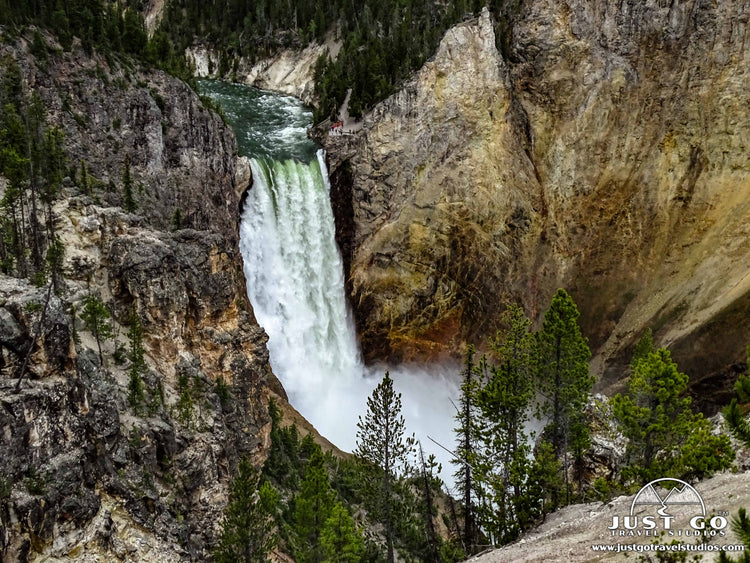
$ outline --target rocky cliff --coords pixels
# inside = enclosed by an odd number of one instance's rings
[[[627,3],[545,0],[521,5],[505,14],[506,34],[498,42],[488,13],[449,30],[435,55],[401,91],[374,108],[359,135],[326,139],[337,197],[339,238],[345,251],[351,295],[366,358],[426,359],[459,354],[466,341],[481,341],[496,330],[498,318],[508,300],[521,302],[532,316],[539,318],[556,287],[565,286],[577,301],[595,357],[593,364],[602,388],[617,381],[634,342],[645,327],[653,327],[659,344],[671,347],[680,366],[695,378],[719,373],[703,385],[715,389],[727,384],[723,368],[741,358],[749,336],[743,322],[750,308],[749,258],[750,179],[746,145],[750,132],[747,87],[749,6],[739,1],[716,3],[698,1]]]
[[[673,541],[680,541],[689,546],[705,543],[709,545],[705,550],[700,561],[717,562],[720,546],[728,546],[726,551],[740,551],[741,541],[731,528],[724,530],[725,535],[711,538],[678,536],[683,530],[671,530],[675,535],[658,540],[652,537],[614,537],[608,527],[612,525],[613,517],[623,518],[628,515],[633,501],[633,495],[623,495],[605,502],[593,502],[568,506],[549,515],[541,525],[524,535],[522,539],[502,548],[488,551],[468,559],[466,563],[501,563],[510,561],[521,563],[529,563],[564,560],[571,563],[616,562],[659,560],[659,555],[652,555],[645,551],[627,553],[626,549],[648,549],[654,543],[669,545]],[[724,473],[695,485],[710,515],[726,511],[733,516],[750,502],[750,486],[746,473],[735,474]],[[621,546],[621,552],[616,552],[618,542]],[[604,553],[594,551],[594,545]]]
[[[114,560],[160,561],[205,560],[215,542],[230,477],[243,455],[258,463],[264,459],[269,439],[268,397],[285,395],[269,368],[265,334],[255,321],[247,296],[238,244],[240,178],[248,179],[239,166],[234,136],[217,115],[204,108],[196,95],[184,84],[160,72],[145,70],[126,58],[87,56],[79,49],[64,54],[48,37],[49,53],[42,58],[33,57],[23,37],[2,46],[3,69],[11,59],[20,67],[24,91],[39,93],[47,111],[47,121],[62,128],[71,171],[53,208],[55,231],[64,245],[63,278],[57,294],[0,273],[0,429],[0,552],[4,561],[47,560],[83,561]],[[88,295],[98,296],[110,308],[115,336],[103,342],[103,364],[98,358],[96,341],[78,316]],[[134,313],[142,324],[146,366],[141,370],[145,398],[137,408],[128,400],[131,360],[128,326]],[[126,168],[132,181],[136,210],[130,214],[122,210]],[[25,379],[16,391],[16,377],[25,363]]]
[[[236,66],[228,76],[220,76],[220,55],[206,45],[196,45],[186,50],[186,57],[195,69],[195,76],[202,78],[217,78],[230,79],[236,82],[297,97],[306,104],[312,104],[315,98],[314,72],[316,63],[321,55],[326,54],[335,59],[342,44],[330,36],[324,45],[312,43],[303,49],[285,49],[273,56],[252,62],[240,57],[236,62]]]

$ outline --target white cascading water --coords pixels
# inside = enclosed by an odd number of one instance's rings
[[[386,367],[365,368],[360,358],[353,322],[345,300],[342,260],[334,239],[334,221],[329,198],[330,187],[322,149],[309,165],[293,161],[252,160],[253,186],[248,193],[242,217],[241,244],[249,296],[259,323],[269,335],[268,344],[272,368],[289,394],[291,403],[327,438],[341,448],[350,451],[354,449],[357,417],[365,411],[367,397],[382,377]],[[428,435],[449,447],[455,442],[452,433],[454,409],[450,398],[458,396],[455,366],[404,366],[390,369],[396,386],[401,395],[408,433],[415,432],[427,451],[434,452],[445,468],[451,456],[427,440]],[[443,477],[446,481],[450,470],[443,470]]]
[[[254,183],[245,202],[242,226],[242,248],[249,295],[258,321],[268,331],[271,360],[277,374],[300,374],[285,381],[289,394],[302,397],[328,383],[332,377],[353,373],[360,362],[351,317],[347,310],[344,293],[342,260],[334,239],[334,223],[329,200],[329,185],[321,150],[316,161],[306,164],[290,160],[284,162],[251,160]]]

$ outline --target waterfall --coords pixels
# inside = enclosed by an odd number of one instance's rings
[[[251,160],[254,183],[248,194],[242,216],[241,244],[248,291],[258,322],[269,334],[269,350],[273,371],[280,376],[295,406],[304,414],[311,411],[307,406],[319,407],[321,390],[330,386],[347,387],[354,374],[363,372],[352,319],[345,300],[342,260],[334,239],[334,222],[329,198],[330,188],[322,149],[308,165],[290,159],[283,162],[259,159]],[[322,431],[326,421],[311,420]]]
[[[334,221],[330,203],[330,187],[322,149],[315,159],[307,164],[292,160],[255,159],[251,161],[253,185],[247,196],[242,216],[240,243],[249,296],[259,323],[269,335],[268,345],[272,369],[281,380],[294,406],[327,438],[339,447],[350,451],[354,449],[357,419],[366,409],[366,398],[389,368],[397,390],[402,393],[403,412],[409,433],[416,432],[427,450],[434,453],[447,469],[450,456],[429,442],[427,434],[449,447],[453,444],[452,430],[454,409],[450,399],[458,395],[455,366],[388,366],[365,367],[361,361],[352,317],[345,299],[342,259],[334,238]]]
[[[249,295],[259,323],[268,330],[272,362],[284,373],[306,373],[289,381],[289,392],[296,394],[325,383],[332,377],[343,377],[354,372],[360,364],[352,318],[346,306],[342,261],[334,237],[334,221],[329,200],[330,187],[321,149],[313,162],[306,164],[290,160],[284,162],[257,160],[251,162],[254,184],[246,199],[242,225],[242,249]]]
[[[408,433],[416,433],[429,453],[434,453],[445,468],[443,478],[447,480],[449,454],[428,441],[429,436],[452,448],[454,408],[450,401],[458,396],[457,375],[459,368],[453,365],[364,366],[360,357],[352,316],[347,309],[341,257],[336,245],[324,156],[306,136],[306,128],[312,125],[312,111],[293,98],[240,85],[213,81],[199,81],[200,91],[220,103],[237,136],[240,154],[252,157],[253,186],[247,194],[240,229],[240,243],[249,296],[257,321],[267,331],[271,366],[289,395],[290,402],[321,434],[343,450],[354,450],[358,416],[366,411],[366,400],[386,370],[390,370],[396,390],[402,394],[402,409]]]

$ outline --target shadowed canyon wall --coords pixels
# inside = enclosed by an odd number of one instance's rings
[[[85,55],[79,48],[65,53],[46,36],[51,51],[42,59],[34,57],[24,36],[0,46],[0,79],[12,64],[17,65],[24,90],[41,96],[49,123],[62,129],[69,167],[52,210],[55,232],[64,246],[59,296],[53,295],[45,309],[47,289],[0,273],[0,424],[5,438],[0,444],[0,560],[24,561],[38,557],[69,561],[112,560],[165,561],[206,560],[215,544],[231,478],[242,455],[261,464],[270,444],[269,396],[286,397],[268,364],[267,336],[255,319],[247,296],[238,242],[239,196],[250,180],[238,156],[234,135],[216,114],[207,110],[189,86],[161,72],[144,70],[130,61]],[[131,312],[136,312],[143,327],[144,366],[141,372],[147,403],[135,410],[129,401],[131,343],[127,336]],[[110,307],[115,337],[102,342],[104,362],[100,362],[95,339],[79,319],[88,295],[96,295]],[[123,211],[123,186],[127,161],[137,208],[133,213]],[[24,383],[15,391],[16,375],[28,354]],[[179,410],[187,391],[193,395],[189,409]]]

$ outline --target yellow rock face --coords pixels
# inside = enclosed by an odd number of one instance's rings
[[[542,314],[557,286],[566,286],[577,302],[595,354],[594,368],[607,384],[615,381],[634,341],[646,327],[654,328],[659,344],[670,346],[688,373],[708,373],[741,358],[750,333],[739,320],[750,308],[750,93],[750,43],[747,32],[750,7],[738,0],[712,5],[690,2],[671,7],[618,5],[607,2],[549,0],[525,4],[514,23],[509,60],[504,60],[496,50],[493,23],[487,14],[449,30],[437,53],[405,88],[375,108],[367,118],[350,160],[354,225],[350,273],[351,289],[366,357],[424,359],[459,354],[467,341],[481,342],[498,328],[497,321],[508,301],[521,301],[533,317]]]

